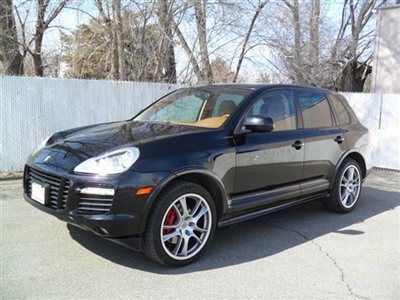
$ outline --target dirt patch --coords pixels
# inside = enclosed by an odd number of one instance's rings
[[[13,172],[11,173],[0,173],[0,180],[16,179],[24,177],[23,176],[23,172]]]

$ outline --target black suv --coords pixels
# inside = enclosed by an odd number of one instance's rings
[[[319,199],[328,210],[344,213],[351,211],[358,203],[362,183],[371,168],[368,130],[360,123],[343,96],[324,89],[302,86],[237,84],[201,86],[176,90],[146,108],[131,120],[88,126],[59,132],[46,139],[39,149],[28,158],[24,173],[24,198],[36,207],[65,221],[136,250],[142,250],[152,259],[165,265],[178,266],[188,264],[197,258],[211,241],[216,227],[229,225],[298,204]]]

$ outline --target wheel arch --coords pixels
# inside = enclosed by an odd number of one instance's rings
[[[335,167],[334,178],[343,162],[347,159],[350,158],[356,161],[359,165],[361,169],[362,177],[362,179],[365,179],[367,175],[367,171],[365,159],[361,153],[355,149],[351,150],[350,150],[343,154],[341,158]],[[330,185],[330,188],[332,188],[334,181],[333,183],[333,179]]]
[[[198,184],[204,188],[210,193],[214,200],[215,205],[217,210],[217,214],[218,218],[219,218],[226,213],[228,206],[228,199],[226,194],[224,185],[220,179],[216,174],[211,171],[207,169],[189,169],[187,170],[183,170],[173,173],[161,182],[154,190],[152,194],[148,200],[147,200],[140,224],[140,232],[144,232],[147,225],[148,216],[158,196],[169,186],[174,182],[178,180],[183,180],[194,183]]]

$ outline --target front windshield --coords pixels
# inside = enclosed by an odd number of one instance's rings
[[[192,88],[188,88],[175,91],[154,104],[137,116],[134,120],[138,121],[167,123],[209,128],[217,128],[223,125],[225,121],[247,94],[247,91],[212,91],[204,89]]]

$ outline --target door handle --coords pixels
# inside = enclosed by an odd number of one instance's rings
[[[336,142],[340,144],[343,142],[344,142],[345,139],[343,137],[339,136],[338,136],[333,140]]]
[[[291,146],[295,148],[296,150],[300,150],[304,145],[304,143],[299,140],[298,140],[294,142]]]

